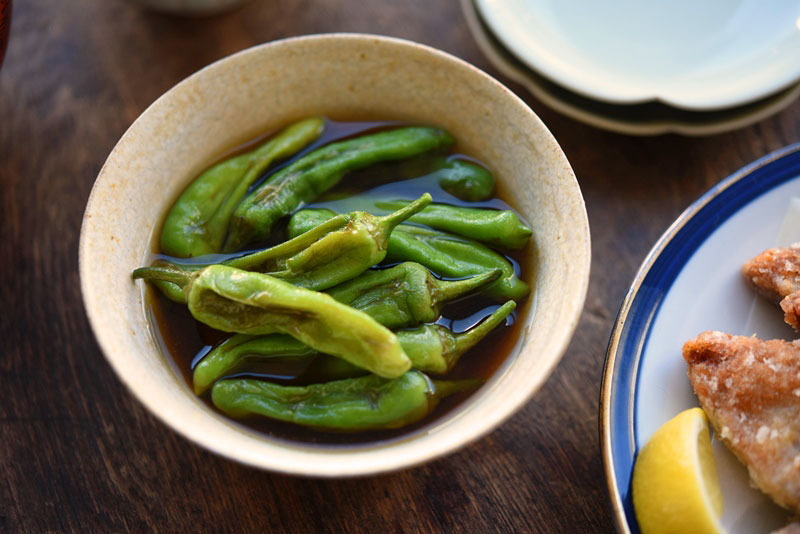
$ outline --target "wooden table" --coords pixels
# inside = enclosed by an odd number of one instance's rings
[[[124,0],[16,0],[9,50],[0,74],[0,168],[2,239],[0,243],[0,338],[4,344],[0,361],[0,532],[378,531],[391,532],[613,532],[598,441],[598,397],[606,345],[615,314],[631,279],[649,248],[677,215],[705,190],[749,161],[800,139],[800,101],[768,120],[733,133],[704,138],[669,136],[638,138],[608,133],[558,115],[500,76],[477,50],[456,1],[256,0],[237,11],[213,18],[185,19],[148,12]],[[592,275],[585,311],[572,343],[551,379],[521,411],[487,437],[446,458],[404,472],[352,480],[312,480],[259,472],[216,456],[181,438],[149,414],[128,394],[101,355],[84,314],[79,291],[77,249],[82,212],[94,180],[109,151],[132,121],[161,93],[204,65],[249,46],[288,36],[333,31],[373,32],[415,40],[448,51],[491,73],[520,94],[548,125],[572,163],[584,194],[593,233]]]

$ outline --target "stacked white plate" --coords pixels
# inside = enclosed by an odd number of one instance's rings
[[[634,135],[651,135],[672,132],[688,135],[706,135],[735,129],[760,120],[783,109],[800,95],[800,0],[774,0],[767,5],[758,0],[678,0],[650,2],[635,0],[615,0],[608,2],[549,0],[460,0],[473,37],[489,60],[505,75],[526,87],[532,94],[557,111],[597,127]]]

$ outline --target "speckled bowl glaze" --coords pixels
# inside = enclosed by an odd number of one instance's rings
[[[287,473],[327,477],[373,474],[410,466],[447,454],[489,432],[521,407],[543,383],[564,352],[576,326],[586,294],[590,263],[590,241],[587,217],[580,189],[562,150],[542,122],[517,96],[486,74],[453,56],[412,42],[377,36],[350,34],[329,34],[286,39],[251,48],[212,64],[173,87],[149,107],[120,139],[100,172],[89,199],[82,226],[79,259],[82,292],[87,313],[103,353],[124,384],[154,414],[179,433],[214,452],[249,465]],[[460,150],[487,163],[497,175],[500,196],[509,200],[531,224],[535,246],[529,247],[532,260],[523,276],[535,289],[522,311],[523,331],[508,359],[481,389],[452,411],[422,429],[390,441],[365,445],[326,447],[270,439],[217,414],[193,394],[162,353],[148,323],[142,283],[131,281],[130,272],[145,262],[152,249],[154,230],[170,205],[190,179],[228,149],[273,128],[314,113],[336,118],[390,118],[442,126],[456,135]]]

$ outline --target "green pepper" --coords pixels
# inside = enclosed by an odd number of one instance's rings
[[[532,231],[519,217],[516,213],[510,210],[500,210],[459,206],[444,204],[431,204],[408,220],[409,222],[421,224],[440,230],[476,240],[490,246],[508,249],[518,249],[524,247],[530,239]],[[379,201],[373,201],[376,208],[381,210],[392,211],[399,209],[408,204],[408,201],[399,200],[391,201]]]
[[[377,162],[402,159],[452,145],[455,140],[446,132],[437,128],[406,127],[336,142],[315,150],[275,173],[246,197],[236,209],[231,219],[230,229],[224,248],[228,252],[236,251],[249,242],[267,237],[276,221],[292,212],[299,206],[312,200],[338,183],[342,176],[348,172],[366,167]]]
[[[326,291],[338,301],[363,311],[385,326],[394,329],[434,321],[439,317],[441,306],[445,303],[466,295],[496,280],[501,274],[500,270],[496,269],[462,280],[441,280],[436,278],[421,264],[410,262],[405,262],[388,269],[367,271],[359,276]]]
[[[239,370],[246,370],[248,363],[275,360],[283,361],[288,360],[306,362],[306,369],[319,360],[324,360],[325,371],[333,370],[333,373],[323,375],[332,379],[345,378],[367,374],[367,371],[344,360],[336,357],[325,355],[288,335],[280,334],[257,336],[242,334],[235,334],[213,348],[198,362],[193,371],[193,389],[197,395],[201,395],[218,380]]]
[[[254,379],[231,379],[217,382],[212,389],[212,401],[216,407],[228,415],[235,418],[257,415],[319,429],[341,431],[361,431],[397,428],[417,422],[432,412],[441,398],[476,387],[480,384],[480,380],[446,381],[432,380],[418,371],[410,371],[395,379],[389,380],[373,375],[305,386],[285,386]]]
[[[482,273],[494,269],[501,269],[502,273],[500,278],[482,290],[482,294],[501,301],[511,299],[519,301],[529,293],[529,285],[516,276],[513,265],[502,255],[475,241],[437,230],[406,224],[399,224],[390,235],[385,260],[394,262],[411,261],[422,264],[441,276],[459,278]],[[306,209],[295,213],[291,218],[288,229],[290,236],[296,235],[316,226],[336,216],[333,211],[326,209]]]
[[[195,367],[193,373],[193,385],[195,393],[199,395],[205,392],[214,382],[240,368],[249,361],[260,361],[276,359],[306,360],[306,373],[329,380],[360,376],[367,372],[345,360],[320,353],[289,336],[283,335],[252,336],[243,334],[236,334],[221,343],[208,352]],[[482,322],[467,331],[457,334],[445,327],[437,324],[426,324],[414,329],[396,331],[399,341],[415,369],[434,374],[443,374],[449,372],[461,356],[481,340],[507,317],[515,308],[515,301],[508,301]]]
[[[441,231],[410,225],[403,225],[394,246],[391,240],[387,249],[386,261],[417,261],[443,276],[458,277],[473,275],[491,269],[501,269],[502,273],[500,278],[485,288],[482,293],[492,298],[502,300],[511,299],[518,301],[524,298],[530,290],[528,284],[516,276],[513,265],[502,255],[475,241],[449,234]]]
[[[474,202],[485,200],[491,197],[494,186],[494,179],[491,173],[481,166],[465,161],[457,159],[452,159],[447,161],[443,167],[435,172],[439,177],[438,183],[441,188],[460,200]]]
[[[444,374],[450,371],[461,356],[474,346],[503,321],[516,307],[516,303],[512,300],[505,303],[481,323],[462,333],[454,333],[446,327],[436,324],[426,324],[416,329],[397,331],[397,335],[404,350],[411,361],[413,368],[433,374]]]
[[[376,217],[364,212],[354,212],[337,216],[306,232],[276,246],[225,261],[221,263],[244,270],[263,272],[285,280],[297,286],[317,290],[326,289],[346,281],[360,274],[370,267],[382,261],[385,256],[390,233],[398,224],[431,203],[431,196],[426,193],[417,200],[386,216]],[[188,271],[195,271],[205,266],[201,264],[177,264],[163,260],[156,260],[152,266]],[[170,282],[161,281],[156,284],[172,300],[181,302],[180,287]],[[134,271],[134,278],[158,279],[157,271],[151,276],[149,268],[142,268]]]
[[[185,295],[182,287],[181,287],[175,283],[163,280],[157,280],[153,279],[147,281],[154,285],[158,290],[170,300],[177,303],[181,303],[186,304]],[[153,265],[159,265],[160,261],[156,261]],[[146,279],[146,276],[142,277]]]
[[[303,235],[266,250],[232,260],[230,265],[249,270],[255,269],[267,271],[273,276],[284,279],[298,286],[319,290],[328,288],[353,278],[384,259],[390,234],[397,225],[430,204],[431,196],[426,192],[419,199],[384,217],[375,217],[365,212],[354,212],[346,216],[348,221],[342,228],[318,238],[312,230],[309,236]]]
[[[189,311],[196,320],[220,331],[259,335],[277,333],[287,334],[318,351],[337,356],[381,376],[391,378],[399,376],[410,368],[410,361],[403,351],[395,334],[364,313],[338,302],[326,294],[298,287],[266,274],[243,271],[232,267],[216,264],[191,273],[167,267],[146,267],[153,278],[175,282],[185,288]]]
[[[262,360],[268,357],[279,357],[283,359],[302,359],[310,362],[315,359],[319,352],[288,335],[278,334],[259,336],[244,334],[235,334],[213,348],[198,362],[193,371],[193,387],[196,394],[200,395],[206,391],[215,381],[251,360]],[[344,362],[350,368],[360,369],[351,364]],[[343,362],[338,358],[332,358]]]
[[[219,252],[223,244],[231,215],[250,187],[272,162],[291,156],[319,137],[325,127],[322,118],[310,118],[298,122],[286,128],[256,149],[220,162],[198,176],[187,188],[173,205],[164,223],[160,239],[160,248],[163,253],[175,257],[192,257]]]

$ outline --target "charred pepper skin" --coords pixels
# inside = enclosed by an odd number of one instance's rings
[[[252,379],[233,379],[217,382],[212,389],[212,401],[216,407],[231,417],[238,418],[257,415],[323,430],[357,432],[371,430],[399,428],[417,422],[432,412],[442,397],[477,387],[481,382],[477,380],[451,381],[434,381],[418,371],[410,371],[395,379],[389,380],[373,375],[305,386],[285,386]]]
[[[530,291],[529,285],[517,277],[513,266],[505,257],[482,244],[472,240],[429,228],[407,224],[399,224],[390,236],[385,260],[398,262],[409,261],[420,263],[438,275],[455,278],[460,278],[486,272],[487,270],[500,269],[502,273],[500,278],[482,290],[482,294],[501,301],[510,299],[521,301]],[[336,216],[333,211],[324,208],[300,210],[293,215],[288,226],[289,235],[293,236],[308,230]]]
[[[365,212],[355,212],[339,215],[308,231],[276,246],[232,259],[224,260],[221,264],[249,271],[263,272],[290,282],[299,287],[316,290],[324,290],[356,277],[372,266],[382,261],[386,254],[390,234],[399,223],[430,204],[431,196],[426,193],[417,200],[386,216],[376,217]],[[181,302],[181,286],[171,282],[159,280],[156,268],[167,268],[191,273],[207,266],[200,263],[182,265],[158,259],[150,268],[141,268],[134,271],[134,278],[153,279],[161,291],[173,301]]]
[[[442,129],[421,127],[405,127],[332,143],[311,152],[275,173],[243,199],[233,214],[228,235],[223,250],[230,253],[239,250],[246,244],[269,235],[275,222],[291,213],[304,203],[310,202],[338,183],[344,174],[378,162],[403,159],[452,145],[455,139]]]
[[[229,221],[236,207],[246,194],[249,188],[273,162],[287,158],[297,153],[319,137],[324,129],[324,119],[315,117],[300,121],[284,129],[256,149],[222,161],[199,175],[187,188],[173,205],[165,220],[160,237],[160,248],[163,253],[174,257],[185,258],[220,252],[228,229]]]
[[[248,360],[257,361],[276,359],[300,360],[307,362],[306,373],[329,380],[335,380],[365,375],[367,371],[338,358],[320,353],[289,336],[283,335],[253,336],[237,334],[219,344],[200,361],[193,371],[193,386],[196,394],[201,395],[218,380],[238,369]],[[455,333],[443,326],[436,324],[426,324],[414,329],[400,330],[396,334],[401,345],[411,361],[413,368],[431,374],[444,374],[450,371],[462,356],[505,320],[516,307],[514,301],[508,301],[482,322],[465,332]]]

